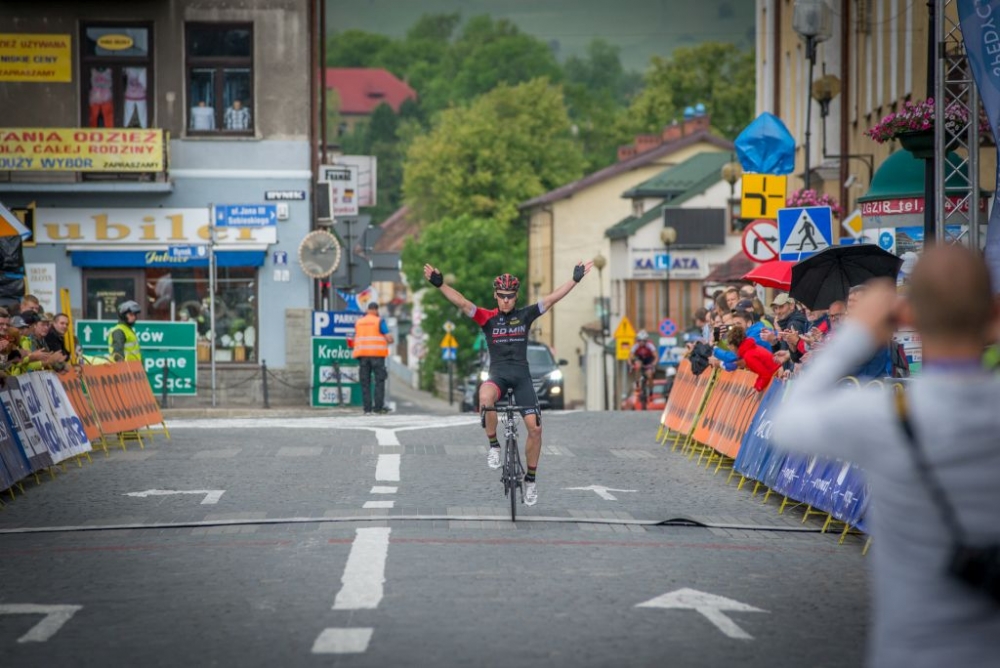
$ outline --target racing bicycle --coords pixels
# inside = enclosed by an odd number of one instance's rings
[[[522,465],[517,438],[516,416],[520,410],[534,407],[537,411],[537,406],[516,406],[512,389],[508,389],[505,398],[505,402],[499,402],[493,407],[482,407],[481,414],[481,422],[485,429],[486,411],[493,411],[497,413],[500,422],[503,426],[504,436],[504,450],[501,469],[501,479],[505,494],[510,500],[512,522],[516,520],[517,494],[524,503],[524,479],[525,471]],[[538,419],[540,424],[540,414],[536,413]]]

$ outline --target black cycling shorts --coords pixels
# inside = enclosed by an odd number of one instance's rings
[[[493,385],[499,389],[498,401],[504,400],[508,389],[512,389],[514,393],[514,404],[521,406],[528,406],[520,411],[522,416],[540,413],[536,396],[528,368],[510,367],[495,369],[491,367],[488,378],[485,382]]]

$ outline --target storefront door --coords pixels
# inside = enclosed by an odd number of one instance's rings
[[[117,320],[117,307],[122,301],[129,300],[137,301],[142,309],[139,319],[145,319],[146,315],[145,292],[143,284],[144,278],[144,270],[117,269],[113,271],[89,269],[83,271],[83,288],[85,297],[83,313],[83,319]]]

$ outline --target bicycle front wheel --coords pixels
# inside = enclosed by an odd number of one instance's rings
[[[518,486],[517,455],[517,442],[513,439],[508,439],[506,443],[506,454],[505,463],[507,486],[507,492],[510,500],[511,518],[512,522],[516,521],[517,490]]]

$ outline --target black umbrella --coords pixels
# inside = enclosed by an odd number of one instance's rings
[[[789,294],[812,310],[827,309],[834,301],[845,300],[851,287],[862,284],[873,278],[888,278],[895,279],[903,260],[873,244],[854,245],[829,247],[792,266],[791,284]]]

